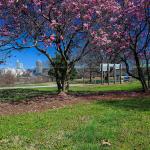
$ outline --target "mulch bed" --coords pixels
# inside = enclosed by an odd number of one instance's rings
[[[82,102],[89,102],[97,100],[101,101],[102,100],[124,100],[130,98],[143,98],[147,97],[150,98],[150,92],[145,93],[141,92],[98,92],[100,93],[86,94],[71,94],[65,95],[67,94],[62,93],[58,95],[53,95],[39,96],[34,98],[28,99],[25,100],[20,102],[4,103],[0,103],[0,115],[9,115],[26,113],[31,112],[39,112],[44,111],[48,109],[54,109],[64,107],[64,106],[76,104]]]

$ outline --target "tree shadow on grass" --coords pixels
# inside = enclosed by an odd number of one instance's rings
[[[140,89],[136,90],[128,91],[122,90],[118,90],[114,91],[116,90],[104,91],[92,91],[84,90],[86,91],[82,90],[84,91],[80,90],[82,91],[77,91],[69,90],[69,92],[67,92],[71,95],[82,96],[86,95],[84,96],[92,95],[90,96],[95,95],[95,96],[102,95],[113,95],[111,94],[116,95],[120,95],[124,94],[127,95],[125,94],[139,93],[143,94],[143,91]]]
[[[32,89],[8,89],[10,90],[6,89],[8,90],[0,90],[0,102],[17,102],[31,98],[45,95],[51,95],[57,93],[54,91],[43,91]]]
[[[121,109],[130,110],[146,111],[150,111],[150,97],[146,97],[148,98],[133,98],[128,100],[124,100],[118,101],[119,100],[109,101],[98,101],[97,104],[102,104],[109,107],[113,107]]]
[[[85,90],[87,91],[77,91],[69,90],[68,94],[69,93],[71,95],[81,96],[82,95],[100,95],[105,92],[99,92],[91,91]]]

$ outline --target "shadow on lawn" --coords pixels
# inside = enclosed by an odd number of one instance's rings
[[[144,92],[140,89],[136,89],[138,90],[127,91],[123,90],[118,90],[114,91],[116,90],[104,91],[87,91],[89,90],[85,91],[77,91],[69,90],[69,92],[67,92],[71,95],[82,96],[86,95],[85,96],[91,95],[89,96],[96,95],[94,96],[103,95],[113,95],[111,94],[115,95],[113,94],[118,95],[122,95],[123,93],[123,95],[135,93],[142,93]]]
[[[131,110],[146,111],[150,111],[150,97],[146,98],[140,98],[134,99],[136,98],[132,99],[119,101],[98,101],[97,104],[102,104],[109,107],[122,108],[120,109]]]
[[[50,95],[57,93],[53,91],[43,91],[32,89],[12,89],[8,90],[8,89],[6,90],[0,90],[0,102],[15,102],[19,101],[17,102],[31,98],[40,96],[47,95],[52,94]]]

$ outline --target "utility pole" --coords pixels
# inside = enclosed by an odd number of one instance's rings
[[[114,84],[116,84],[116,67],[115,63],[113,68],[114,72]]]
[[[120,84],[122,84],[122,64],[120,64]]]
[[[101,84],[103,84],[103,64],[101,64]]]
[[[83,84],[85,84],[85,67],[83,67]]]
[[[108,84],[109,86],[110,81],[110,77],[109,66],[109,62],[107,65],[107,72]]]

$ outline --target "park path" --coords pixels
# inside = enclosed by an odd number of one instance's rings
[[[34,88],[45,88],[52,87],[56,87],[56,85],[50,85],[48,86],[18,86],[14,87],[16,86],[12,87],[0,87],[0,89],[28,89],[31,88],[29,89]]]
[[[55,84],[50,84],[52,85],[42,86],[35,86],[29,85],[31,86],[24,85],[26,86],[21,86],[7,87],[0,87],[0,90],[5,89],[28,89],[41,88],[54,88],[58,86]],[[83,86],[83,84],[70,84],[70,86]]]

